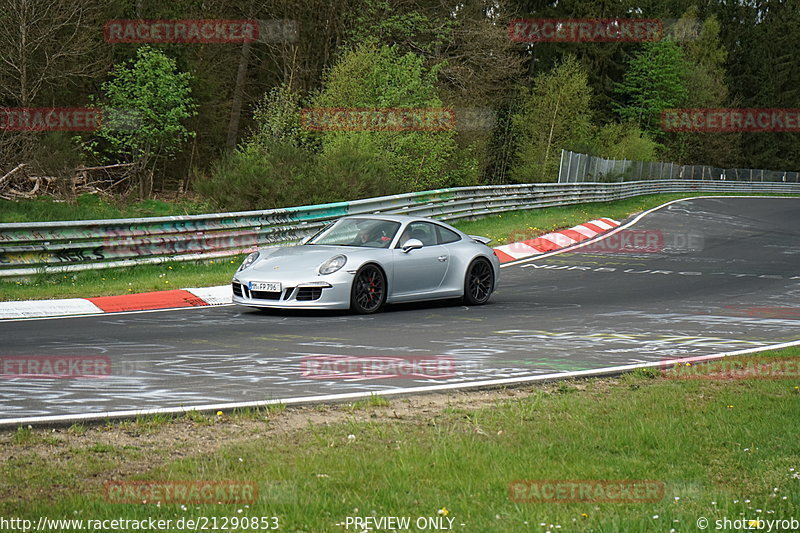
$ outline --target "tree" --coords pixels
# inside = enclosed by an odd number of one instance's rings
[[[731,99],[743,108],[796,108],[800,95],[800,68],[796,59],[800,51],[800,6],[795,0],[753,0],[746,2],[717,2],[713,4],[715,14],[721,22],[721,39],[729,53],[726,68],[730,81]],[[766,132],[747,132],[742,134],[740,167],[750,168],[794,169],[800,166],[800,135],[796,133]]]
[[[300,146],[306,142],[309,132],[302,127],[300,117],[300,109],[301,95],[286,85],[273,88],[265,93],[254,109],[253,115],[256,126],[246,143],[258,145],[262,150],[267,150],[276,143],[283,143],[295,146]]]
[[[693,7],[688,10],[676,24],[676,33],[694,36],[680,42],[686,61],[686,86],[691,88],[681,106],[689,108],[722,108],[731,106],[725,64],[728,54],[720,39],[721,26],[715,15],[711,15],[698,25],[697,21],[699,17],[697,9]],[[664,153],[666,159],[685,163],[708,164],[730,167],[736,164],[739,154],[741,134],[735,133],[680,132],[664,134],[663,141],[666,146]]]
[[[353,16],[353,20],[347,29],[346,40],[351,47],[366,44],[374,44],[395,46],[404,52],[412,52],[431,55],[446,42],[451,39],[454,22],[450,17],[440,16],[436,13],[428,14],[413,4],[408,7],[386,0],[365,0]]]
[[[43,2],[36,0],[0,0],[0,95],[0,105],[4,101],[10,104],[25,107],[35,105],[43,91],[60,89],[65,84],[74,84],[77,79],[94,77],[99,73],[104,63],[103,56],[100,52],[101,41],[96,38],[96,28],[101,25],[101,13],[96,3],[85,0],[55,0]]]
[[[323,89],[314,100],[314,108],[375,108],[379,112],[400,108],[443,109],[435,84],[439,67],[427,68],[423,57],[410,52],[402,53],[396,47],[362,44],[344,54],[325,76]],[[318,134],[324,162],[329,153],[358,145],[369,146],[375,156],[388,162],[391,174],[386,178],[391,182],[402,183],[405,190],[420,190],[476,183],[478,171],[477,162],[458,147],[455,138],[457,134],[453,128],[443,131],[328,131]]]
[[[641,51],[634,55],[629,64],[622,81],[615,89],[622,97],[624,103],[617,107],[617,111],[623,119],[633,121],[644,131],[659,139],[663,137],[661,126],[661,112],[665,109],[678,107],[686,101],[688,92],[686,84],[687,65],[682,49],[675,43],[669,39],[645,43]]]
[[[79,94],[82,84],[88,84],[103,71],[109,59],[109,53],[103,48],[97,30],[102,24],[102,11],[98,2],[90,0],[55,0],[43,2],[36,0],[0,0],[0,107],[75,106],[84,100]],[[49,134],[26,132],[11,132],[0,129],[0,173],[24,161],[30,166],[53,171],[65,160],[75,160],[75,149],[60,141],[63,134]],[[55,144],[59,149],[54,153],[52,148]],[[50,150],[42,148],[50,144]]]
[[[593,93],[588,85],[588,74],[573,56],[567,56],[550,71],[536,77],[533,88],[523,101],[520,111],[512,117],[513,126],[518,140],[517,163],[512,171],[512,177],[519,182],[556,181],[560,159],[561,149],[575,149],[589,143],[592,131],[590,102]]]
[[[465,3],[455,12],[452,36],[436,53],[435,60],[445,64],[440,71],[438,85],[443,101],[456,109],[456,118],[462,123],[457,138],[459,145],[474,151],[481,167],[481,183],[507,183],[508,163],[513,156],[508,117],[518,91],[518,85],[524,73],[522,56],[517,52],[517,44],[509,39],[506,23],[508,16],[504,1]]]
[[[620,160],[651,161],[657,160],[660,145],[652,140],[648,134],[643,132],[633,122],[621,123],[611,122],[597,129],[594,139],[595,148],[593,155]]]
[[[245,142],[214,165],[210,178],[197,183],[197,189],[223,209],[246,210],[330,202],[401,192],[399,184],[392,179],[392,171],[376,137],[342,136],[332,139],[321,154],[310,132],[301,125],[301,96],[286,86],[274,87],[261,98],[254,112],[255,127]]]
[[[104,116],[103,123],[94,138],[84,144],[91,152],[105,160],[133,163],[140,181],[140,195],[148,196],[152,193],[154,168],[160,162],[174,154],[180,144],[188,138],[194,136],[181,122],[197,113],[189,84],[192,75],[178,72],[175,62],[160,51],[145,45],[137,50],[136,58],[114,68],[110,79],[102,84]]]

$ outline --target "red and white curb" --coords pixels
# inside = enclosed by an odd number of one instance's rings
[[[110,313],[211,306],[232,304],[230,284],[215,287],[190,288],[113,296],[8,302],[0,302],[0,319],[27,319],[91,315]],[[500,246],[494,249],[502,264],[561,249],[594,237],[619,226],[620,222],[607,218],[602,218],[567,229],[547,234],[533,239]]]
[[[222,305],[231,303],[231,290],[229,285],[211,287],[191,288],[114,296],[9,302],[0,302],[0,319],[21,319],[89,315],[108,313]]]
[[[567,229],[543,235],[533,239],[504,245],[494,248],[501,263],[505,263],[534,256],[564,248],[594,237],[619,226],[620,222],[607,218],[601,218]]]

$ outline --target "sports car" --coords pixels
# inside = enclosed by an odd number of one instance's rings
[[[482,305],[488,301],[499,280],[499,259],[488,245],[489,238],[468,235],[440,221],[410,216],[392,215],[360,215],[340,218],[294,246],[263,248],[247,256],[232,279],[233,303],[259,308],[344,309],[361,314],[375,313],[385,304],[438,299],[461,298],[467,305]]]

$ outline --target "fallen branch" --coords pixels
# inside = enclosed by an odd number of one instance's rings
[[[1,178],[0,179],[0,185],[1,185],[14,173],[22,168],[26,166],[25,162],[20,164]]]
[[[112,183],[107,185],[106,189],[111,189],[115,187],[121,183],[129,179],[132,176],[129,174]],[[104,184],[108,182],[105,180],[97,180],[85,183],[80,186],[85,187],[91,186],[97,184]]]
[[[91,170],[102,170],[106,169],[123,167],[132,166],[136,163],[118,163],[118,164],[90,167],[79,166],[76,170],[78,171]]]

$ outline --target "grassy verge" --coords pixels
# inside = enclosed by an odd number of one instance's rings
[[[0,200],[0,223],[57,221],[66,220],[84,220],[182,215],[207,213],[211,208],[209,204],[198,199],[181,201],[145,200],[134,202],[113,202],[94,195],[85,194],[71,202],[55,201],[49,197],[45,197],[22,201]]]
[[[228,283],[242,257],[203,262],[175,262],[126,268],[79,272],[66,274],[41,274],[25,280],[0,280],[0,301],[77,297],[86,297],[143,292],[185,287],[221,285]],[[494,246],[531,238],[558,229],[570,227],[596,218],[607,217],[619,220],[675,199],[697,196],[696,194],[671,194],[643,196],[614,202],[603,202],[521,211],[510,212],[473,221],[455,221],[453,225],[470,234],[492,237]]]
[[[281,532],[342,532],[346,516],[395,516],[451,518],[453,530],[489,532],[540,531],[695,531],[698,518],[729,519],[765,520],[794,518],[800,502],[800,379],[728,380],[675,380],[654,371],[640,371],[615,379],[597,379],[499,391],[370,402],[354,406],[261,410],[215,415],[193,414],[174,419],[161,417],[89,427],[50,430],[22,428],[0,434],[0,516],[36,520],[41,516],[85,519],[279,516]],[[111,480],[182,480],[255,482],[260,488],[258,500],[250,504],[110,503],[104,495],[104,482]],[[593,501],[524,503],[511,500],[508,487],[516,480],[650,480],[663,484],[664,494],[648,502]],[[737,358],[741,362],[800,357],[800,348]]]

